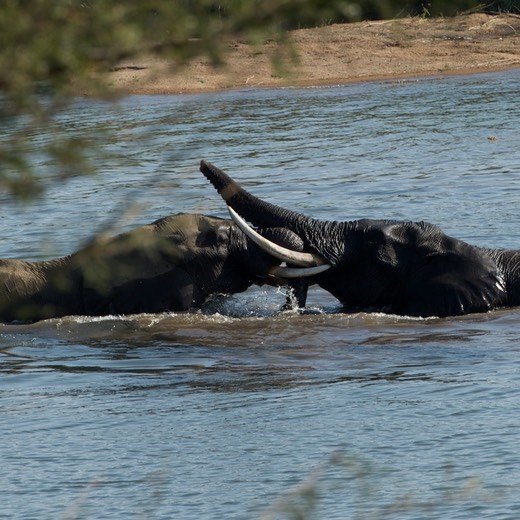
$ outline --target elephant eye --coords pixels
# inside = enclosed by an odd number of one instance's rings
[[[218,245],[227,243],[229,240],[230,232],[230,228],[227,226],[221,226],[217,228],[216,233],[216,242]]]
[[[217,247],[228,242],[229,240],[229,228],[223,226],[214,228],[209,229],[203,233],[200,234],[197,240],[197,246],[202,247]]]

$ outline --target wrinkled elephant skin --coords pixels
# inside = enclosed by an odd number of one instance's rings
[[[308,284],[316,283],[336,297],[347,310],[373,310],[402,315],[426,317],[433,316],[439,317],[489,311],[502,307],[520,305],[520,251],[479,248],[449,236],[436,226],[425,222],[408,222],[388,220],[361,220],[345,222],[320,221],[261,200],[249,193],[220,169],[202,160],[201,171],[219,192],[227,204],[243,218],[258,227],[282,227],[295,233],[303,244],[301,251],[315,255],[330,265],[330,269],[309,278],[302,277],[299,282],[292,282],[297,289],[298,305],[305,306]]]
[[[153,223],[110,238],[99,238],[70,256],[47,261],[33,262],[11,259],[0,260],[0,321],[33,321],[70,315],[94,315],[129,314],[146,312],[181,311],[200,306],[213,293],[236,293],[246,290],[252,283],[263,284],[271,268],[280,263],[249,242],[231,220],[200,215],[178,214],[161,219]]]

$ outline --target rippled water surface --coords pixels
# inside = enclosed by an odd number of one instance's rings
[[[306,314],[277,314],[284,297],[281,291],[253,288],[242,295],[216,298],[198,313],[97,318],[71,317],[28,325],[0,325],[0,483],[0,518],[215,519],[288,518],[301,508],[321,518],[469,518],[517,519],[520,514],[520,311],[514,309],[457,318],[420,320],[376,314],[345,314],[327,293],[313,289]],[[71,132],[106,124],[111,133],[97,133],[100,146],[93,158],[101,173],[50,187],[45,198],[25,207],[1,195],[0,257],[39,259],[69,254],[106,226],[114,233],[181,211],[226,215],[223,203],[197,169],[203,157],[226,170],[255,194],[284,206],[324,219],[388,218],[432,221],[452,235],[485,246],[520,248],[520,136],[519,71],[312,89],[252,90],[197,96],[139,96],[122,99],[116,106],[81,99],[61,118]],[[34,155],[41,176],[50,173],[55,165],[43,156]],[[43,127],[34,140],[43,143],[48,137]]]

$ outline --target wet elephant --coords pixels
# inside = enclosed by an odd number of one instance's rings
[[[271,269],[280,263],[245,237],[232,221],[198,214],[177,214],[113,237],[98,238],[74,254],[53,260],[33,262],[11,259],[0,260],[0,321],[33,321],[70,315],[100,315],[171,311],[182,311],[202,305],[209,296],[216,293],[236,293],[245,291],[251,284],[276,283],[270,273]],[[297,248],[302,245],[291,241],[291,234],[283,230],[264,230],[266,237]]]
[[[313,255],[322,272],[315,272],[293,268],[278,268],[277,275],[287,277],[295,277],[298,305],[305,306],[308,283],[316,283],[336,297],[349,310],[373,310],[409,316],[446,316],[488,311],[499,307],[520,305],[520,251],[480,248],[446,235],[437,226],[424,222],[408,222],[388,220],[361,220],[346,222],[321,221],[261,200],[247,192],[221,170],[211,164],[201,161],[201,170],[225,200],[233,217],[250,236],[254,236],[254,230],[247,228],[240,216],[259,228],[268,227],[285,228],[296,234],[303,244],[300,250]]]

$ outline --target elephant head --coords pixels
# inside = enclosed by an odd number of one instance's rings
[[[216,293],[236,293],[246,290],[250,285],[268,283],[272,284],[285,283],[272,275],[272,271],[280,262],[248,240],[232,221],[198,214],[179,214],[161,219],[153,223],[113,237],[98,238],[74,254],[49,261],[33,262],[12,259],[0,260],[0,321],[30,321],[67,315],[100,315],[171,311],[182,311],[202,305],[209,296]],[[295,250],[302,247],[293,234],[284,230],[264,229],[262,234]]]
[[[374,310],[412,316],[445,316],[487,311],[505,305],[518,304],[507,297],[513,284],[520,278],[520,261],[512,272],[506,268],[510,257],[519,258],[520,254],[510,251],[508,257],[499,252],[476,247],[446,235],[433,224],[384,220],[362,220],[346,222],[321,221],[261,200],[249,193],[220,169],[202,160],[201,171],[217,190],[228,205],[233,219],[236,212],[257,227],[285,228],[297,235],[303,243],[303,251],[313,256],[315,265],[321,264],[322,272],[310,272],[306,270],[278,268],[277,273],[285,277],[300,277],[298,296],[298,304],[305,305],[307,284],[316,283],[336,297],[349,310]],[[242,228],[245,223],[237,220]]]

